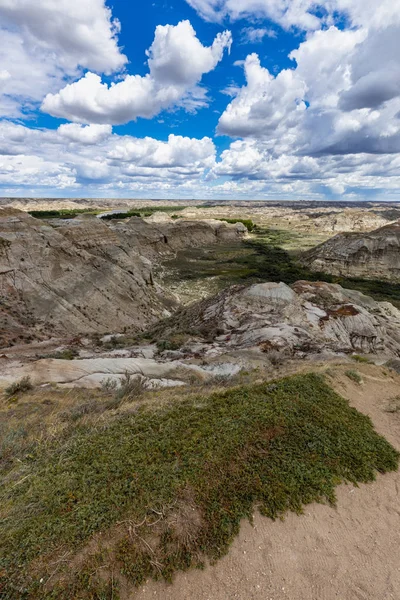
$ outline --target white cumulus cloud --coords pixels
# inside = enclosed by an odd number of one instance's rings
[[[121,69],[128,60],[120,50],[117,37],[120,27],[118,21],[112,19],[111,11],[105,4],[105,0],[39,0],[0,0],[0,64],[7,67],[1,70],[0,83],[0,115],[10,117],[19,117],[25,112],[33,111],[48,92],[57,92],[65,83],[65,78],[74,78],[80,75],[82,69],[89,68],[95,71],[110,73]]]
[[[215,164],[216,151],[213,141],[207,137],[200,139],[171,135],[166,142],[147,137],[140,139],[134,137],[112,134],[109,125],[87,125],[69,124],[61,125],[58,130],[42,129],[33,129],[3,120],[0,124],[0,187],[20,189],[31,186],[42,189],[62,186],[74,189],[95,185],[105,188],[115,186],[129,187],[141,183],[144,191],[160,184],[178,187],[185,185],[200,186],[207,173]]]
[[[309,33],[307,39],[289,56],[294,62],[294,68],[283,70],[275,76],[262,66],[256,54],[248,55],[244,65],[246,84],[237,93],[220,118],[218,126],[219,133],[236,137],[261,139],[274,156],[284,153],[315,156],[321,154],[388,154],[400,152],[400,85],[400,55],[394,51],[400,32],[395,25],[381,30],[352,29],[344,31],[332,26],[328,29]]]
[[[293,27],[308,31],[317,30],[324,24],[333,24],[335,20],[344,16],[355,26],[368,26],[381,27],[400,22],[400,12],[397,0],[242,0],[185,0],[206,20],[219,22],[228,17],[232,20],[244,19],[249,20],[257,20],[265,18],[276,23],[287,30]]]
[[[0,0],[0,16],[6,27],[8,22],[19,29],[23,39],[29,42],[32,47],[39,47],[56,52],[61,63],[69,68],[78,65],[98,71],[110,73],[121,68],[127,60],[118,47],[117,38],[120,26],[118,21],[112,19],[111,11],[105,4],[105,0],[27,0]]]
[[[121,81],[107,86],[98,75],[89,72],[80,80],[67,86],[55,94],[48,94],[44,100],[42,110],[54,116],[67,118],[72,121],[88,123],[103,123],[120,124],[139,118],[151,118],[163,110],[178,105],[187,106],[189,110],[206,104],[203,91],[198,85],[203,75],[213,70],[221,60],[225,49],[230,49],[232,38],[229,30],[218,34],[210,48],[202,45],[189,21],[183,21],[175,26],[168,25],[156,27],[154,42],[147,53],[148,57],[149,72],[146,76],[128,75]]]

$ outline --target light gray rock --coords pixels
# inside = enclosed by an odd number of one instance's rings
[[[173,376],[178,370],[185,374],[196,373],[205,379],[209,378],[209,373],[197,365],[185,364],[179,361],[159,362],[151,359],[137,358],[94,358],[78,360],[44,359],[22,365],[16,364],[4,370],[0,377],[0,386],[4,387],[28,375],[34,385],[41,385],[47,383],[53,383],[73,387],[86,387],[91,388],[100,387],[105,379],[120,380],[126,373],[139,376],[153,382],[167,379],[179,380]]]
[[[205,354],[214,356],[240,349],[256,346],[266,353],[272,350],[282,350],[291,356],[305,356],[311,353],[333,352],[338,354],[356,352],[385,354],[389,356],[400,356],[400,311],[388,302],[377,302],[359,292],[348,290],[334,284],[300,281],[290,287],[283,284],[263,284],[244,289],[237,286],[224,291],[213,297],[178,312],[160,335],[167,333],[169,327],[179,326],[180,322],[209,336],[213,334],[213,342]],[[195,349],[200,350],[196,340]]]
[[[281,303],[285,304],[293,302],[296,296],[292,289],[288,285],[281,283],[267,282],[269,283],[256,284],[250,287],[245,293],[247,296],[263,298],[270,301],[272,303]]]

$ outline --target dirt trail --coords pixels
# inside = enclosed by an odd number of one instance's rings
[[[314,504],[306,507],[304,516],[289,515],[277,523],[255,514],[254,527],[244,521],[240,534],[233,544],[228,555],[216,564],[203,570],[177,574],[172,585],[150,582],[131,597],[142,600],[341,600],[400,600],[400,472],[377,477],[376,483],[355,488],[349,485],[339,487],[337,508]],[[385,436],[394,446],[400,449],[400,412],[392,413],[384,411],[389,399],[400,394],[400,375],[384,376],[382,368],[365,365],[356,368],[363,374],[364,382],[360,387],[343,374],[345,368],[339,369],[334,385],[338,392],[348,399],[353,406],[371,417],[378,432]]]

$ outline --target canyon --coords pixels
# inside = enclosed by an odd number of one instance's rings
[[[96,218],[84,217],[78,219],[42,221],[16,209],[4,208],[0,210],[0,281],[2,302],[0,308],[0,345],[25,340],[43,339],[49,335],[70,335],[141,330],[163,316],[168,316],[179,300],[159,286],[153,276],[153,260],[171,255],[181,248],[241,239],[246,230],[242,224],[234,225],[217,221],[197,222],[188,221],[161,223],[148,223],[138,218],[132,218],[123,223],[111,224]]]

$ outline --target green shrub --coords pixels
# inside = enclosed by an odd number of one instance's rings
[[[232,218],[233,219],[226,218],[222,218],[221,221],[226,222],[230,224],[242,223],[245,226],[249,232],[252,232],[255,228],[256,226],[251,219],[241,219],[240,218],[236,219]]]
[[[33,385],[32,384],[29,376],[25,376],[19,381],[13,383],[5,389],[5,392],[8,398],[18,394],[24,393],[33,389]]]
[[[156,342],[156,345],[159,352],[162,352],[168,350],[175,351],[181,348],[191,338],[190,334],[183,333],[178,333],[170,335],[165,339],[162,339]]]
[[[99,209],[88,209],[71,209],[51,210],[47,210],[29,211],[28,215],[29,214],[34,217],[40,219],[74,219],[76,216],[84,214],[90,214],[95,215],[102,211]]]
[[[347,370],[345,373],[346,376],[353,381],[358,384],[361,384],[363,380],[362,379],[361,375],[356,371],[354,370]]]
[[[123,400],[139,398],[146,390],[144,383],[144,379],[138,375],[134,375],[128,372],[125,372],[116,391],[116,398]]]
[[[358,355],[352,355],[352,357],[351,358],[357,362],[360,363],[370,364],[372,362],[366,357],[365,357]]]
[[[79,357],[79,351],[75,348],[70,348],[63,350],[52,353],[46,356],[49,358],[67,360],[73,360],[78,357]]]

